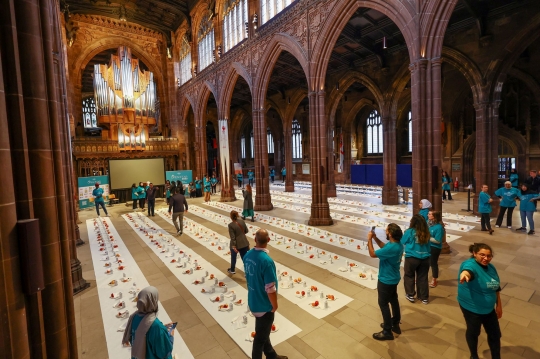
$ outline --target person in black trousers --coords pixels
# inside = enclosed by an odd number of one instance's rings
[[[170,202],[168,212],[170,215],[172,211],[172,220],[175,227],[178,235],[182,235],[183,231],[183,218],[184,212],[188,212],[188,204],[183,193],[180,188],[176,187],[176,193],[170,198]],[[179,224],[177,223],[177,219],[179,219]]]
[[[153,186],[153,183],[150,183],[148,189],[146,193],[148,205],[148,216],[155,216],[154,212],[155,206],[155,201],[158,188]]]

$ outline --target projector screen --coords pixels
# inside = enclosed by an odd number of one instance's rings
[[[165,185],[165,177],[164,158],[154,158],[152,159],[140,159],[118,160],[109,160],[110,189],[117,189],[130,188],[134,182],[135,183],[150,181],[155,185]]]

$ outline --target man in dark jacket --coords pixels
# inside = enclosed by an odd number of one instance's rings
[[[529,189],[533,191],[538,193],[540,189],[540,177],[538,176],[537,175],[537,171],[535,170],[531,170],[530,173],[530,177],[524,182],[529,185]]]
[[[180,189],[181,188],[176,187],[176,192],[170,199],[170,203],[168,213],[170,214],[172,209],[172,220],[174,224],[177,231],[177,234],[182,235],[183,227],[183,223],[184,207],[186,212],[188,212],[188,204],[183,194]],[[179,218],[180,225],[177,224],[177,218]]]
[[[148,188],[146,192],[146,195],[148,203],[148,216],[155,216],[154,212],[155,206],[155,201],[158,188],[153,186],[153,183],[150,183]]]
[[[230,212],[230,217],[232,221],[228,224],[228,228],[230,237],[231,267],[226,270],[230,274],[235,274],[235,268],[237,259],[237,255],[240,254],[242,261],[244,256],[249,250],[249,242],[246,237],[246,233],[248,233],[248,229],[244,221],[238,218],[239,216],[237,211],[234,210]]]

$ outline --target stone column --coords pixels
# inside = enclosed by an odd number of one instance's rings
[[[294,192],[294,184],[292,166],[293,168],[292,155],[292,129],[290,125],[285,125],[284,134],[284,147],[285,167],[287,172],[286,176],[285,185],[285,192]],[[275,170],[279,174],[281,174],[281,168]]]
[[[334,164],[335,166],[334,157],[334,150],[333,146],[334,142],[334,137],[332,137],[332,128],[328,126],[326,133],[327,152],[327,156],[329,160],[328,177],[328,183],[326,189],[327,193],[327,197],[337,197],[335,179],[335,175]],[[339,141],[336,141],[336,145],[338,148],[338,152],[339,154],[340,143]],[[339,140],[339,134],[335,133],[336,136]]]
[[[350,183],[351,160],[351,133],[349,129],[347,129],[343,128],[343,137],[344,147],[343,145],[344,153],[344,164],[343,173],[344,183]]]
[[[473,212],[477,214],[478,206],[478,196],[482,189],[482,184],[487,184],[491,195],[498,188],[498,114],[499,102],[483,103],[475,104],[476,114],[476,189],[476,195],[474,201]],[[498,198],[492,195],[493,200],[491,217],[498,215],[499,203]]]
[[[311,170],[312,194],[311,215],[309,221],[309,225],[332,225],[333,221],[330,215],[330,211],[327,196],[327,188],[331,160],[328,156],[327,145],[327,123],[325,113],[325,91],[311,92],[308,94],[309,102],[309,123]]]
[[[417,60],[410,65],[411,81],[413,144],[412,158],[413,170],[413,212],[418,213],[418,204],[421,199],[427,199],[432,203],[435,210],[442,210],[442,192],[440,176],[441,159],[441,136],[440,132],[441,112],[441,59],[428,60],[422,58]]]
[[[193,147],[195,154],[195,166],[194,177],[201,179],[204,174],[206,161],[207,159],[205,155],[206,142],[202,132],[204,132],[200,125],[201,121],[197,121],[195,118],[195,123],[196,123],[194,132],[195,136],[195,141]]]
[[[399,204],[399,200],[397,186],[397,164],[396,135],[396,118],[388,117],[382,117],[383,129],[383,141],[384,145],[383,158],[383,173],[384,185],[382,191],[382,203],[386,205],[395,205]]]
[[[267,136],[267,128],[265,118],[265,112],[263,107],[262,109],[253,109],[253,127],[255,163],[255,177],[257,181],[254,210],[257,211],[265,211],[272,210],[273,206],[271,202],[271,196],[269,190],[269,180]]]

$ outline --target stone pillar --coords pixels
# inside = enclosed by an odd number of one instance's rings
[[[206,146],[206,140],[203,135],[203,130],[201,127],[201,121],[195,119],[195,123],[196,123],[194,132],[195,134],[195,141],[193,147],[195,154],[195,170],[194,177],[197,177],[202,180],[202,177],[204,174],[207,157],[205,156],[206,150],[205,152]]]
[[[255,165],[255,177],[257,181],[257,186],[254,209],[256,211],[265,211],[272,210],[273,206],[271,202],[271,196],[269,190],[269,178],[268,157],[267,134],[267,128],[265,118],[265,110],[263,108],[258,110],[254,109],[253,112],[253,126]]]
[[[418,204],[421,199],[427,199],[432,203],[435,210],[442,210],[442,192],[440,176],[442,158],[441,157],[441,136],[440,132],[441,112],[441,59],[428,60],[421,58],[410,64],[411,82],[413,142],[412,160],[413,168],[413,212],[418,213]]]
[[[287,126],[285,124],[284,133],[284,147],[285,167],[287,172],[286,176],[285,185],[285,192],[294,192],[294,184],[292,166],[293,166],[292,157],[292,129],[289,121]],[[281,167],[276,172],[281,174]]]
[[[327,197],[337,197],[335,179],[335,172],[334,168],[335,164],[334,157],[334,147],[333,149],[334,141],[334,137],[332,137],[332,131],[333,125],[330,126],[332,127],[328,127],[326,133],[327,152],[327,156],[329,160],[328,177],[328,183],[326,189],[327,193]],[[335,141],[338,148],[338,152],[339,154],[340,143],[339,141]],[[339,140],[339,134],[335,133],[335,134]]]
[[[343,148],[344,152],[343,171],[343,175],[344,183],[350,183],[351,160],[351,133],[349,129],[342,128],[343,136],[343,144],[344,142]]]
[[[478,196],[482,189],[483,184],[488,185],[489,193],[493,194],[498,186],[498,114],[499,102],[483,103],[475,104],[476,114],[476,189],[475,187],[476,194],[474,201],[473,212],[477,214],[478,206]],[[491,217],[498,215],[499,203],[498,198],[492,195],[493,200]]]
[[[384,145],[383,158],[383,175],[384,185],[382,191],[382,203],[386,205],[395,205],[399,204],[399,196],[397,188],[397,169],[396,128],[396,118],[388,117],[382,117],[383,129],[383,141]]]
[[[333,221],[330,215],[330,211],[327,196],[327,188],[331,160],[328,156],[327,145],[327,123],[325,113],[325,92],[322,90],[318,92],[311,92],[308,94],[309,102],[309,125],[311,170],[312,194],[311,215],[309,221],[309,225],[332,225]]]

